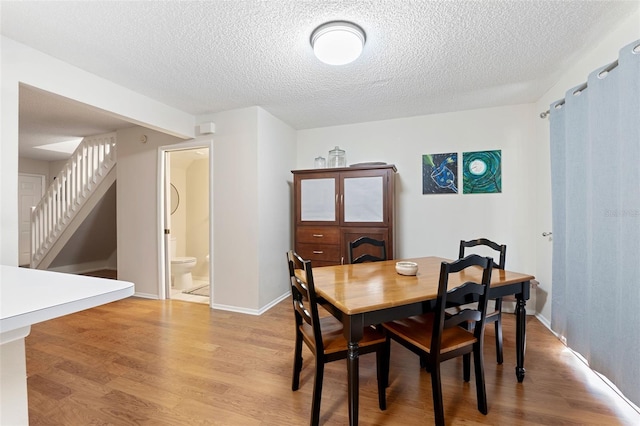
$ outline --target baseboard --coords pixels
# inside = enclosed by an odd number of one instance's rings
[[[218,304],[215,303],[211,305],[211,309],[217,309],[227,311],[247,314],[259,316],[266,312],[274,306],[290,296],[290,292],[287,292],[272,301],[263,307],[259,309],[251,309],[234,306]]]
[[[260,313],[261,314],[265,312],[266,312],[279,303],[283,300],[287,298],[291,295],[290,291],[288,291],[268,304],[261,308]]]
[[[557,337],[559,336],[551,329],[550,322],[548,319],[541,314],[540,313],[536,313],[535,315],[537,319]]]
[[[159,299],[158,295],[154,294],[150,294],[146,293],[135,292],[133,296],[134,297],[138,297],[148,299],[160,300]]]

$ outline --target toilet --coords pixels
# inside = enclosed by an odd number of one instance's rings
[[[174,288],[183,290],[192,288],[193,286],[192,276],[191,272],[197,263],[197,259],[194,257],[181,257],[175,256],[177,244],[176,238],[171,238],[170,244],[171,266],[172,281]]]

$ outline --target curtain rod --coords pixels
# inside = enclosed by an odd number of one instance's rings
[[[605,78],[609,72],[616,68],[619,64],[618,60],[617,60],[600,69],[602,70],[596,75],[601,79]],[[585,82],[573,91],[573,95],[578,95],[588,87],[587,83]],[[547,118],[550,113],[550,110],[547,110],[540,113],[539,116],[542,119]],[[561,103],[564,104],[564,98]],[[639,44],[636,48],[640,47]],[[635,53],[635,48],[634,51]]]

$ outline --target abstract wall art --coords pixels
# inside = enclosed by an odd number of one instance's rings
[[[501,150],[494,150],[490,151],[463,152],[463,193],[467,194],[478,193],[500,193],[502,188],[501,175]]]
[[[441,154],[428,154],[422,156],[422,166],[423,194],[435,194],[458,193],[458,157],[457,153],[443,153]]]

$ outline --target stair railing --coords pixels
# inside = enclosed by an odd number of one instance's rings
[[[87,137],[81,142],[53,181],[40,201],[31,211],[31,268],[40,261],[73,218],[84,202],[116,163],[116,132],[102,135]]]

